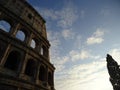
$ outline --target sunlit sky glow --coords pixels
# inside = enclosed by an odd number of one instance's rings
[[[120,0],[27,0],[42,16],[46,21],[46,23],[48,39],[49,40],[51,45],[50,52],[51,63],[56,67],[54,80],[55,78],[55,89],[58,90],[113,90],[111,85],[109,81],[109,76],[106,67],[106,55],[107,53],[111,54],[116,61],[120,63],[120,38],[119,40],[120,34]]]

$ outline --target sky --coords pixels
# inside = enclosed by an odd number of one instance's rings
[[[120,32],[120,0],[27,0],[40,14],[45,20],[46,21],[47,35],[51,45],[50,50],[50,58],[52,65],[53,63],[56,69],[54,75],[55,90],[59,90],[109,90],[113,90],[112,87],[111,83],[109,81],[109,77],[108,72],[106,66],[106,54],[108,54],[112,55],[115,60],[120,64],[120,38],[119,40]]]

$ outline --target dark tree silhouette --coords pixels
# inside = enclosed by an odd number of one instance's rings
[[[106,60],[107,62],[107,66],[108,72],[110,76],[110,81],[112,85],[114,90],[120,90],[120,67],[117,62],[113,59],[111,55],[107,54]]]

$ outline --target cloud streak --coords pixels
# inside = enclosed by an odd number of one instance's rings
[[[70,53],[70,54],[72,61],[81,60],[88,58],[90,55],[89,51],[83,50],[79,52],[77,51],[72,50]]]
[[[64,28],[68,28],[68,27],[72,26],[73,23],[77,20],[78,16],[76,7],[74,6],[72,2],[68,2],[67,5],[65,5],[59,12],[58,10],[58,14],[60,18],[60,19],[58,23],[58,26],[60,26]]]
[[[50,53],[52,63],[54,64],[56,68],[55,75],[55,88],[58,90],[89,90],[87,89],[96,90],[112,90],[109,80],[109,77],[106,68],[106,63],[105,59],[98,55],[94,55],[92,50],[88,48],[86,48],[87,46],[96,44],[100,44],[104,41],[104,37],[105,31],[101,28],[97,28],[97,30],[90,35],[87,39],[84,40],[82,36],[83,35],[78,34],[74,32],[72,27],[79,17],[81,19],[85,18],[86,11],[83,10],[78,13],[77,9],[73,3],[69,3],[67,4],[66,4],[58,10],[46,8],[42,8],[36,7],[37,10],[46,18],[47,22],[50,22],[50,24],[54,24],[53,27],[57,27],[56,29],[58,30],[52,30],[53,28],[51,27],[46,30],[50,31],[48,33],[48,38],[51,44]],[[63,55],[63,52],[61,52],[62,42],[67,40],[71,40],[71,43],[77,47],[72,48],[65,53]]]
[[[75,33],[71,30],[73,29],[65,29],[62,31],[62,35],[65,40],[70,39],[74,39]]]
[[[103,89],[108,90],[112,90],[110,86],[109,87],[110,82],[109,84],[109,79],[108,79],[109,77],[105,68],[106,66],[106,64],[105,59],[101,59],[87,64],[76,65],[72,66],[69,70],[67,70],[60,75],[63,75],[63,77],[58,79],[58,80],[56,79],[57,88],[60,90],[60,88],[64,87],[65,88],[61,90],[78,90],[83,89],[81,90],[86,90],[90,88],[93,90],[103,90],[101,89],[105,90]],[[57,84],[60,83],[62,84]],[[107,88],[109,89],[106,89]]]
[[[65,29],[66,28],[68,28],[72,26],[73,24],[78,18],[79,17],[77,9],[73,3],[72,2],[69,2],[65,3],[65,4],[61,9],[57,10],[50,9],[44,8],[35,7],[38,12],[48,20],[52,20],[56,21],[57,25],[58,26]],[[84,12],[80,13],[82,14],[83,17]]]
[[[104,41],[103,37],[104,35],[104,31],[99,28],[93,33],[93,35],[91,37],[87,38],[87,42],[86,40],[87,45],[99,44],[103,42]]]

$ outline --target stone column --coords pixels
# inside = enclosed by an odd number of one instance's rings
[[[54,88],[54,72],[52,72],[52,84]]]
[[[45,80],[47,87],[48,85],[48,66],[46,69],[46,80]]]
[[[22,64],[19,76],[20,78],[24,78],[24,74],[26,66],[28,59],[27,61],[28,54],[26,53],[23,61]]]
[[[2,57],[0,65],[3,67],[6,60],[8,56],[8,52],[9,54],[10,52],[11,45],[9,44],[7,47],[5,52],[4,53],[3,57]]]
[[[19,27],[20,27],[20,23],[16,23],[18,22],[14,23],[14,24],[11,28],[10,32],[9,32],[11,36],[15,37]]]
[[[38,40],[37,40],[36,44],[37,44],[35,48],[35,52],[36,50],[40,55],[41,53],[41,43],[40,39]]]
[[[40,63],[38,63],[37,71],[36,78],[36,82],[39,86],[40,83],[38,82],[40,82],[39,77],[40,67]]]
[[[32,34],[33,35],[31,32],[30,34],[26,36],[25,41],[25,43],[28,45],[26,46],[30,46],[32,38]]]

